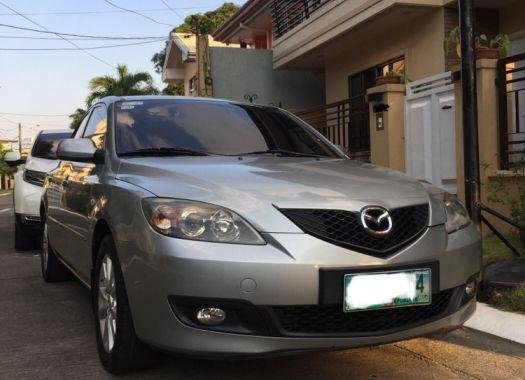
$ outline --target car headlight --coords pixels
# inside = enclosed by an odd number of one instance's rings
[[[232,211],[222,207],[206,203],[164,198],[145,198],[142,202],[143,208],[149,223],[156,231],[164,235],[177,238],[213,242],[259,245],[265,245],[265,241],[256,230],[237,214]]]
[[[445,193],[444,198],[444,202],[447,220],[446,223],[446,230],[449,234],[456,231],[466,227],[470,224],[470,219],[467,211],[457,198],[457,197],[448,193]]]

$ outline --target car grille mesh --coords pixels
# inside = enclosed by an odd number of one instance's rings
[[[375,236],[368,233],[362,226],[360,222],[360,213],[341,210],[309,209],[281,209],[282,212],[305,232],[318,238],[329,242],[333,244],[378,257],[384,257],[408,245],[424,232],[428,225],[429,209],[428,204],[423,204],[390,210],[393,226],[392,232],[385,236]]]
[[[376,333],[382,333],[391,332],[424,323],[444,315],[449,305],[455,289],[448,289],[432,296],[433,300],[430,305],[377,310],[361,311],[344,314],[342,305],[285,306],[272,308],[272,314],[283,335],[338,334],[372,335]]]

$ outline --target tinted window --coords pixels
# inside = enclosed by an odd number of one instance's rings
[[[102,106],[97,106],[99,107],[94,108],[92,112],[83,135],[84,138],[89,138],[93,141],[94,145],[98,148],[103,148],[104,146],[106,130],[107,130],[107,113],[106,108]]]
[[[235,104],[227,102],[183,100],[153,100],[122,102],[116,103],[116,127],[117,153],[121,154],[142,149],[169,148],[184,148],[212,154],[230,155],[279,149],[302,154],[338,157],[333,149],[316,136],[306,125],[284,112],[274,108]]]
[[[41,133],[37,138],[33,146],[31,154],[32,156],[37,158],[52,159],[57,159],[56,152],[59,141],[62,139],[70,138],[72,134],[68,133]]]

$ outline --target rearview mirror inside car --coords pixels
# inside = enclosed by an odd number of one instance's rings
[[[57,156],[60,160],[69,161],[102,164],[104,163],[104,151],[95,147],[91,139],[87,138],[81,138],[79,139],[64,139],[59,143],[57,151]]]
[[[18,152],[7,152],[4,157],[4,161],[7,165],[12,166],[17,166],[25,163],[26,161],[25,157],[21,157],[20,153]]]

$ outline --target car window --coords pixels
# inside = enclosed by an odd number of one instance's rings
[[[159,100],[125,101],[116,103],[116,142],[118,155],[140,150],[174,148],[190,149],[211,154],[234,155],[272,150],[283,150],[300,154],[339,157],[335,151],[302,122],[287,113],[275,108],[214,101],[173,99],[157,99]]]
[[[107,109],[103,106],[98,106],[93,109],[90,117],[85,129],[83,136],[85,138],[90,138],[93,142],[96,147],[100,149],[104,148],[105,141],[105,137],[107,129]]]
[[[58,145],[61,139],[70,138],[72,133],[56,133],[40,133],[37,138],[33,146],[31,153],[32,157],[48,159],[57,159],[56,153]]]
[[[91,114],[91,112],[89,109],[88,111],[75,131],[74,134],[73,138],[80,138],[82,137],[87,123]]]

